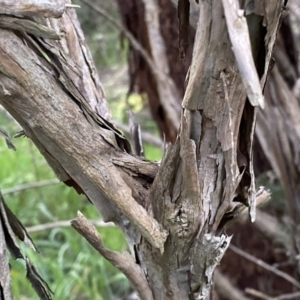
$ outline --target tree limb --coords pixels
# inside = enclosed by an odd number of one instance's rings
[[[236,287],[230,280],[227,276],[224,275],[217,269],[214,274],[214,278],[215,286],[216,289],[220,295],[225,296],[226,299],[235,300],[250,300],[249,298],[245,296],[243,292]]]
[[[271,297],[261,292],[251,288],[247,288],[246,287],[245,292],[248,294],[255,297],[256,298],[266,300],[275,300],[276,298]]]
[[[46,186],[58,184],[60,180],[56,179],[49,179],[51,180],[47,180],[41,181],[28,183],[17,186],[15,186],[11,188],[2,189],[2,193],[3,195],[8,194],[12,194],[17,193],[30,189],[38,188]]]
[[[98,5],[88,0],[80,0],[84,3],[99,14],[106,19],[122,33],[127,37],[131,44],[134,49],[138,51],[145,60],[147,63],[150,69],[153,74],[157,74],[157,69],[153,60],[151,57],[142,46],[139,42],[130,31],[129,31],[122,25],[116,21],[114,17],[109,14],[110,13]]]
[[[143,142],[148,143],[152,145],[162,149],[164,148],[164,144],[162,140],[162,139],[159,138],[152,134],[151,133],[142,131],[141,134],[141,135]],[[130,133],[130,129],[129,126],[123,123],[116,121],[114,121],[114,122],[118,128],[119,128],[123,131],[129,134]]]
[[[292,293],[284,294],[278,296],[272,297],[265,294],[261,292],[251,288],[246,288],[245,291],[246,293],[255,297],[259,299],[268,300],[289,300],[296,299],[300,297],[300,292],[296,292]]]
[[[51,222],[33,226],[27,227],[26,228],[27,232],[30,233],[46,230],[55,228],[66,227],[70,227],[71,225],[72,220],[66,220],[62,221],[59,221]],[[114,223],[110,222],[105,223],[105,222],[97,220],[90,220],[90,222],[94,225],[98,227],[104,228],[105,227],[115,227]]]
[[[65,0],[50,1],[44,0],[24,0],[20,1],[10,0],[0,0],[0,14],[5,14],[19,16],[34,16],[45,17],[49,18],[50,17],[57,18],[61,17],[64,12],[66,7]]]
[[[139,172],[146,172],[147,179],[153,175],[152,168],[157,169],[156,164],[147,163],[124,152],[118,147],[128,141],[106,120],[102,116],[106,114],[106,102],[101,93],[101,87],[97,89],[98,80],[83,41],[78,42],[77,27],[69,29],[68,42],[73,47],[71,57],[65,56],[65,49],[61,47],[66,45],[53,40],[39,40],[39,44],[29,36],[25,36],[29,43],[24,44],[22,40],[13,33],[5,30],[0,30],[0,87],[1,103],[20,124],[29,138],[36,144],[56,173],[59,179],[74,187],[80,192],[84,192],[88,197],[102,213],[105,221],[114,221],[120,226],[127,226],[124,217],[131,222],[129,226],[133,226],[155,247],[161,250],[168,234],[147,212],[140,204],[142,200],[137,198],[147,198],[147,192],[139,180],[139,176],[134,177],[126,172],[125,166],[129,160]],[[63,15],[61,22],[57,26],[77,24],[75,17],[70,12]],[[73,62],[77,62],[83,67],[79,70]],[[116,162],[120,162],[117,166],[112,159]]]
[[[152,300],[153,298],[151,290],[150,290],[146,279],[144,274],[141,269],[134,261],[131,255],[127,251],[121,254],[117,252],[107,249],[104,245],[100,235],[92,223],[86,219],[82,213],[78,212],[76,219],[71,222],[72,227],[86,239],[99,253],[117,268],[124,274],[125,274],[139,294],[142,300]]]
[[[235,253],[244,258],[267,270],[284,279],[289,282],[293,285],[299,289],[300,289],[300,283],[292,277],[286,273],[279,270],[273,267],[261,260],[249,254],[233,245],[230,245],[229,248],[231,250]]]

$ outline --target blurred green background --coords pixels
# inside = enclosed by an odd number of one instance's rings
[[[26,254],[49,285],[54,294],[54,299],[63,300],[106,299],[123,299],[132,291],[130,285],[125,276],[104,259],[71,227],[59,227],[30,233],[40,253],[34,252],[22,246]],[[95,220],[100,219],[98,212],[83,196],[79,196],[74,190],[60,183],[13,193],[5,194],[5,189],[14,187],[24,184],[54,179],[55,175],[39,152],[28,138],[24,137],[12,140],[18,151],[9,150],[6,145],[4,139],[0,139],[0,187],[4,192],[4,199],[10,208],[26,227],[58,221],[74,219],[79,209],[87,218]],[[126,110],[131,109],[136,113],[137,121],[143,120],[141,129],[158,136],[158,131],[155,124],[151,119],[145,99],[138,95],[133,95],[127,98],[128,80],[126,62],[127,52],[127,43],[116,29],[106,20],[77,1],[82,6],[77,11],[85,33],[87,41],[95,60],[114,119],[126,124],[128,119]],[[10,259],[14,298],[19,300],[32,299],[39,299],[26,279],[25,263],[20,260],[15,261]],[[98,228],[107,247],[113,250],[123,251],[128,249],[121,230],[112,227]],[[1,107],[0,112],[0,126],[12,136],[21,129]],[[162,154],[162,150],[150,145],[145,144],[145,153],[147,158],[151,160],[159,160]],[[117,9],[113,2],[97,1],[118,20],[118,14]]]

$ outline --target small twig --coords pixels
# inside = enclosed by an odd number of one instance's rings
[[[180,96],[177,88],[171,76],[169,76],[170,68],[166,52],[166,47],[165,42],[161,33],[160,23],[159,18],[160,12],[160,8],[157,0],[142,0],[144,7],[145,11],[145,15],[144,19],[147,26],[148,37],[151,50],[151,54],[154,63],[158,72],[156,76],[155,76],[158,94],[159,94],[160,101],[165,111],[168,118],[171,122],[174,127],[178,130],[179,128],[181,111],[178,105],[182,100]]]
[[[128,112],[129,121],[130,133],[132,141],[134,147],[135,153],[138,156],[144,156],[144,152],[141,135],[140,125],[136,122],[134,114],[130,109]]]
[[[153,145],[162,149],[164,148],[164,142],[159,138],[155,136],[150,133],[146,132],[142,132],[141,135],[143,142],[145,142]],[[129,134],[130,133],[130,129],[128,125],[115,121],[114,120],[115,125],[120,129]]]
[[[232,48],[239,70],[240,75],[247,93],[248,98],[250,102],[253,106],[259,106],[264,109],[264,99],[258,75],[256,69],[252,53],[248,27],[246,19],[243,13],[239,8],[239,4],[238,0],[231,1],[229,0],[222,0],[228,33],[232,44]]]
[[[25,1],[7,0],[0,0],[0,14],[8,15],[12,15],[20,17],[21,16],[27,16],[31,17],[33,16],[42,18],[46,17],[47,18],[58,18],[62,16],[64,12],[65,8],[65,0],[48,1],[30,0]]]
[[[285,248],[288,252],[292,252],[292,240],[290,235],[286,234],[282,224],[273,216],[265,212],[266,211],[257,210],[257,216],[256,220],[253,224],[255,227],[267,236],[271,238],[271,239],[281,243]]]
[[[232,149],[236,149],[234,139],[234,132],[232,124],[232,110],[230,104],[229,94],[228,90],[226,74],[223,70],[220,74],[223,84],[224,94],[225,101],[227,105],[228,113],[228,118],[229,124],[228,124],[230,132],[230,137],[231,147]],[[238,175],[232,173],[237,169],[235,169],[234,166],[236,164],[235,157],[235,151],[231,151],[231,166],[230,170],[232,178],[234,178]]]
[[[52,180],[47,180],[35,182],[29,183],[24,184],[10,188],[4,189],[2,189],[2,193],[3,195],[8,194],[12,194],[16,193],[21,192],[28,189],[38,188],[50,185],[58,184],[60,180],[56,179],[50,179]]]
[[[117,268],[131,281],[134,287],[139,294],[141,300],[153,300],[152,292],[151,292],[144,274],[140,268],[135,262],[132,256],[128,252],[120,253],[107,249],[104,245],[102,239],[100,235],[93,224],[88,220],[85,217],[81,212],[77,212],[77,218],[71,222],[72,227],[86,239],[99,253]]]
[[[248,294],[257,298],[265,300],[275,300],[275,298],[269,296],[261,292],[251,288],[247,288],[246,287],[245,292]]]
[[[235,286],[228,277],[223,274],[218,270],[215,270],[214,275],[215,286],[218,293],[228,299],[235,300],[249,300],[249,298],[244,295],[244,293]]]
[[[300,292],[296,292],[294,293],[283,294],[281,295],[276,297],[276,300],[287,300],[299,298],[298,299],[300,298]]]
[[[110,15],[107,11],[98,5],[94,4],[92,1],[86,0],[80,0],[84,3],[98,13],[105,18],[121,32],[127,37],[131,44],[134,49],[140,53],[143,58],[144,58],[152,72],[155,73],[157,72],[157,69],[152,59],[139,42],[130,31],[129,31],[122,25],[116,21],[114,17]]]
[[[80,5],[72,4],[65,4],[65,7],[68,8],[81,8]]]
[[[289,282],[299,289],[300,289],[300,283],[297,281],[292,277],[286,273],[279,270],[273,267],[261,260],[249,254],[235,246],[231,244],[229,247],[230,251],[231,250],[242,257],[250,261],[267,270],[273,273]]]
[[[260,299],[267,300],[289,300],[293,299],[300,298],[300,292],[291,293],[285,294],[279,295],[281,296],[271,297],[261,292],[251,288],[246,288],[245,291],[248,294]]]
[[[249,211],[248,207],[241,203],[238,203],[233,209],[233,210],[227,213],[231,218],[225,225],[226,225],[226,228],[230,227],[230,226],[242,217],[247,213],[249,212]],[[270,192],[266,190],[262,187],[261,187],[257,190],[256,195],[256,205],[257,207],[270,199]],[[256,224],[256,223],[257,222],[253,223]]]
[[[72,220],[63,220],[65,221],[61,221],[51,222],[39,225],[34,226],[26,227],[27,232],[30,233],[46,230],[55,228],[64,227],[70,227],[71,225]],[[98,227],[115,227],[114,223],[110,222],[106,223],[102,221],[96,220],[90,220],[90,222],[94,225]]]

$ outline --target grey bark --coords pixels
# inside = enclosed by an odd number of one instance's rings
[[[235,199],[250,206],[251,220],[255,219],[255,199],[256,195],[252,162],[252,144],[256,112],[247,99],[248,90],[242,79],[246,72],[237,61],[239,48],[231,27],[226,25],[238,18],[248,21],[253,56],[262,47],[266,48],[262,86],[265,80],[281,12],[283,1],[247,1],[239,6],[245,10],[245,17],[240,14],[238,1],[232,7],[225,1],[210,1],[199,2],[200,11],[193,57],[186,92],[184,97],[179,136],[175,144],[167,147],[161,164],[152,163],[130,154],[128,143],[118,130],[109,122],[110,118],[100,81],[73,9],[65,7],[60,19],[35,18],[31,20],[50,29],[47,37],[44,30],[29,31],[25,26],[19,33],[5,29],[0,29],[0,102],[20,124],[29,138],[33,141],[55,172],[59,179],[87,196],[101,213],[105,221],[113,221],[124,231],[135,259],[128,260],[128,270],[141,270],[154,299],[210,299],[213,273],[229,245],[231,237],[222,232],[224,217]],[[10,14],[9,18],[28,16],[19,6]],[[266,26],[267,36],[262,35],[260,26]],[[54,31],[59,36],[60,40],[50,39]],[[250,42],[244,51],[251,53]],[[231,12],[224,15],[223,5]],[[248,35],[247,28],[241,32],[244,37]],[[266,41],[262,44],[256,45],[256,41]],[[138,278],[136,273],[128,278]],[[55,12],[55,6],[48,9]],[[234,52],[230,46],[235,43]],[[153,59],[158,64],[158,56]],[[261,100],[251,104],[261,104]],[[254,71],[255,80],[259,79]]]

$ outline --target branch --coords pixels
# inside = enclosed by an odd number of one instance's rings
[[[16,151],[16,149],[9,136],[6,131],[2,128],[0,126],[0,136],[3,136],[9,149],[11,149],[15,151]]]
[[[12,17],[6,16],[1,16],[0,21],[0,27],[3,28],[12,29],[26,32],[30,34],[32,34],[36,36],[46,38],[59,40],[60,39],[60,35],[54,30],[50,29],[47,27],[43,25],[30,20]]]
[[[222,0],[225,14],[228,31],[232,45],[232,47],[242,79],[244,85],[246,89],[247,95],[250,102],[253,106],[258,106],[264,108],[264,99],[259,79],[253,58],[247,22],[244,16],[244,11],[239,9],[239,4],[237,0]]]
[[[255,227],[273,240],[275,240],[279,242],[285,247],[288,252],[293,252],[292,245],[293,243],[290,235],[286,234],[282,227],[283,227],[278,221],[275,217],[263,211],[259,210],[257,210],[257,216],[256,220],[253,224]]]
[[[298,298],[298,300],[300,296],[300,292],[297,292],[293,293],[283,294],[281,295],[276,297],[276,300],[289,300]]]
[[[0,0],[0,14],[8,14],[18,16],[29,16],[44,17],[51,18],[49,17],[57,18],[61,17],[64,12],[66,7],[65,0],[48,1],[46,0],[24,0],[20,1],[10,0]]]
[[[86,219],[82,213],[78,212],[76,219],[71,222],[72,227],[88,241],[99,253],[117,268],[129,279],[139,294],[142,300],[152,300],[153,298],[152,293],[148,285],[146,278],[141,269],[134,261],[132,257],[127,251],[122,254],[108,249],[104,246],[102,239],[100,235],[92,223]]]
[[[130,31],[126,29],[126,27],[122,25],[115,20],[115,17],[111,16],[108,11],[88,0],[80,0],[84,3],[98,13],[103,17],[106,19],[122,33],[127,37],[131,44],[134,49],[140,53],[147,63],[152,73],[155,74],[157,73],[157,69],[153,60],[151,57],[142,46],[139,42]]]
[[[66,44],[51,40],[33,39],[26,35],[28,43],[24,43],[20,36],[6,30],[0,30],[0,80],[3,87],[0,91],[0,99],[2,104],[19,123],[23,128],[26,134],[36,145],[47,160],[61,181],[65,182],[81,193],[85,193],[102,214],[105,221],[113,221],[123,229],[127,220],[131,223],[127,226],[133,226],[156,248],[162,249],[168,234],[156,220],[150,216],[140,204],[146,197],[147,191],[139,180],[141,175],[145,175],[152,181],[157,165],[140,160],[126,153],[124,145],[129,142],[103,117],[107,111],[107,104],[102,93],[101,85],[88,51],[81,36],[81,32],[75,15],[69,10],[56,25],[61,27],[66,24],[76,27],[65,28],[68,40]],[[133,176],[120,167],[121,162],[125,168],[128,161],[140,172]],[[73,47],[66,52],[65,45]],[[118,167],[111,162],[119,161]],[[43,67],[46,62],[48,67]]]
[[[290,300],[298,298],[298,300],[300,296],[300,292],[291,293],[285,294],[279,295],[281,296],[271,297],[261,292],[251,288],[246,288],[245,291],[248,294],[260,299],[267,300]]]
[[[133,146],[136,155],[139,156],[143,156],[144,158],[144,152],[141,135],[141,130],[140,126],[136,121],[135,116],[131,110],[129,110],[128,113],[129,121],[130,133]]]
[[[61,221],[51,222],[34,226],[26,227],[27,232],[30,233],[46,230],[61,227],[70,227],[71,225],[72,220],[63,220],[65,221]],[[90,222],[94,225],[98,227],[103,227],[101,228],[108,227],[115,227],[114,223],[110,222],[106,223],[102,221],[96,220],[90,220]]]
[[[190,1],[190,15],[189,22],[190,20],[190,25],[195,29],[197,28],[197,24],[199,16],[199,4],[198,6],[197,1]],[[177,8],[178,2],[178,0],[171,0],[172,4]]]
[[[162,140],[148,132],[143,132],[141,133],[142,139],[143,141],[150,144],[162,149],[164,148],[164,144]],[[116,121],[114,121],[114,122],[118,128],[127,133],[130,134],[130,130],[129,126],[123,123]]]
[[[238,289],[230,280],[227,276],[223,275],[219,270],[215,270],[214,274],[215,286],[215,287],[219,294],[223,296],[227,299],[236,300],[250,300],[249,298],[245,296],[243,292]]]
[[[1,269],[0,274],[0,284],[1,300],[3,295],[5,296],[5,300],[13,300],[12,296],[11,287],[10,267],[7,248],[6,241],[5,233],[5,229],[2,223],[3,222],[1,214],[1,202],[0,205],[0,220],[1,224],[0,229],[0,265]]]
[[[300,289],[300,283],[292,277],[286,273],[279,270],[273,267],[261,260],[249,254],[242,250],[231,244],[229,247],[230,251],[231,250],[242,257],[248,260],[265,269],[273,273],[289,282],[293,285],[299,289]]]
[[[47,180],[35,182],[28,183],[17,186],[11,187],[13,188],[2,189],[2,193],[3,195],[8,194],[12,194],[24,191],[28,189],[38,188],[46,186],[58,184],[60,180],[56,179],[50,179],[52,180]]]
[[[257,298],[265,300],[275,300],[278,298],[274,298],[267,295],[261,292],[251,288],[247,288],[246,287],[245,292],[248,294]]]

